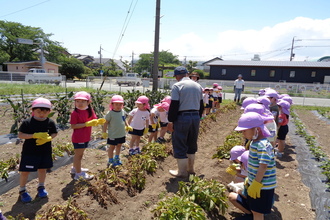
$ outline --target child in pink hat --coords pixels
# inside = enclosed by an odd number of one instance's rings
[[[125,111],[123,110],[124,106],[124,100],[122,96],[118,95],[115,95],[110,99],[109,110],[104,117],[106,121],[103,126],[102,131],[102,138],[106,139],[109,146],[108,150],[108,160],[107,167],[111,166],[114,167],[122,164],[120,157],[120,153],[122,144],[126,142],[126,130],[132,130],[125,118]],[[113,154],[115,149],[115,155]]]
[[[93,175],[87,174],[88,169],[81,167],[81,163],[85,149],[88,147],[89,142],[91,139],[92,126],[102,125],[105,123],[105,119],[101,118],[102,119],[97,119],[95,113],[90,104],[91,102],[91,95],[84,91],[79,91],[74,96],[74,102],[75,106],[74,110],[71,114],[70,123],[73,130],[72,138],[72,142],[74,147],[74,154],[73,165],[70,172],[74,177],[75,180],[82,178],[88,180],[92,179]]]
[[[134,130],[127,132],[132,135],[131,136],[129,155],[133,155],[141,153],[141,151],[139,147],[140,139],[144,134],[148,133],[150,116],[149,110],[150,108],[149,102],[149,98],[145,96],[141,96],[135,101],[136,107],[129,114],[128,123],[133,129]]]
[[[38,172],[38,178],[39,182],[37,190],[38,197],[43,198],[48,196],[48,193],[45,189],[46,170],[51,168],[53,166],[52,153],[52,147],[51,140],[57,136],[57,129],[54,121],[48,117],[52,108],[52,104],[48,99],[42,98],[37,98],[32,103],[32,117],[24,120],[18,130],[18,137],[24,140],[19,167],[20,179],[20,185],[19,192],[22,203],[32,202],[32,199],[26,188],[28,177],[31,172]]]
[[[161,103],[154,105],[154,107],[150,112],[150,118],[149,133],[150,133],[149,138],[149,143],[153,140],[156,142],[160,143],[164,143],[166,142],[164,138],[167,128],[168,122],[167,113],[169,109],[169,104],[166,102],[161,102]],[[160,136],[158,138],[158,130],[159,126],[161,128],[160,132]]]
[[[253,219],[263,219],[264,215],[270,213],[273,205],[274,193],[276,185],[276,164],[274,156],[274,150],[267,138],[270,134],[264,123],[262,116],[254,112],[243,113],[238,122],[238,126],[234,129],[237,131],[242,131],[243,136],[247,139],[252,140],[249,148],[248,167],[247,166],[248,174],[247,176],[248,180],[247,197],[239,195],[235,198],[230,198],[230,201],[238,208],[247,214],[253,214]]]

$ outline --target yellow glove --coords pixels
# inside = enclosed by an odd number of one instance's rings
[[[49,136],[50,135],[46,132],[36,132],[38,133],[34,133],[33,136],[34,139],[47,139]]]
[[[133,128],[130,126],[125,126],[125,130],[128,131],[133,131]]]
[[[204,103],[204,107],[206,107],[206,103]]]
[[[231,175],[235,176],[237,173],[236,167],[233,165],[231,165],[226,168],[226,172]]]
[[[151,124],[152,129],[156,129],[157,125],[158,124]]]
[[[102,138],[105,139],[109,138],[108,137],[108,133],[104,132],[102,134]]]
[[[149,129],[147,126],[144,130],[143,135],[144,133],[144,135],[148,133]]]
[[[214,99],[212,98],[208,99],[211,101],[214,101]]]
[[[254,179],[252,183],[248,188],[248,195],[253,198],[256,199],[256,198],[260,198],[260,193],[261,189],[263,186],[263,184],[258,182],[255,180]]]
[[[99,118],[98,120],[97,118],[97,125],[103,125],[106,121],[107,120],[103,118]]]
[[[52,139],[51,135],[50,137],[49,135],[48,137],[44,139],[45,138],[41,139],[37,139],[36,141],[36,145],[39,146],[51,141]]]
[[[86,127],[89,127],[98,125],[98,120],[96,119],[92,119],[94,120],[87,121],[85,124]]]

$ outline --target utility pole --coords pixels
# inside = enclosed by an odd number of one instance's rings
[[[294,38],[296,37],[293,37],[292,41],[291,50],[290,57],[290,61],[292,61],[292,60],[295,55],[293,52],[294,44]]]
[[[132,55],[131,68],[131,72],[133,73],[134,57],[134,51],[132,51]]]
[[[157,91],[158,89],[158,73],[159,55],[159,38],[160,20],[160,0],[156,0],[156,8],[155,25],[155,29],[154,48],[154,57],[153,70],[152,75],[153,73],[153,91]]]
[[[100,44],[100,50],[98,52],[99,56],[100,54],[99,61],[101,65],[102,62],[102,51],[101,53],[102,49]]]

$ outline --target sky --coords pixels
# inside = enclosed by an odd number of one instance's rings
[[[161,0],[161,9],[159,49],[173,53],[182,61],[206,61],[220,56],[223,60],[251,60],[255,53],[259,55],[261,60],[290,61],[291,47],[295,56],[293,61],[314,61],[324,56],[330,56],[330,0],[238,0],[234,1],[214,0]],[[50,39],[59,42],[72,54],[92,55],[97,60],[100,51],[103,58],[108,58],[128,60],[137,59],[140,54],[154,51],[156,0],[62,0],[0,0],[0,20],[20,23],[26,26],[39,27],[47,34],[53,34]]]

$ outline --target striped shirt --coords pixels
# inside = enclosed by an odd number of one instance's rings
[[[267,164],[267,168],[261,182],[263,185],[262,190],[266,190],[275,188],[276,186],[276,165],[273,148],[269,141],[265,138],[258,141],[254,142],[251,143],[249,151],[248,166],[248,178],[249,184],[252,184],[252,182],[255,178],[258,170],[259,168],[259,164]]]

